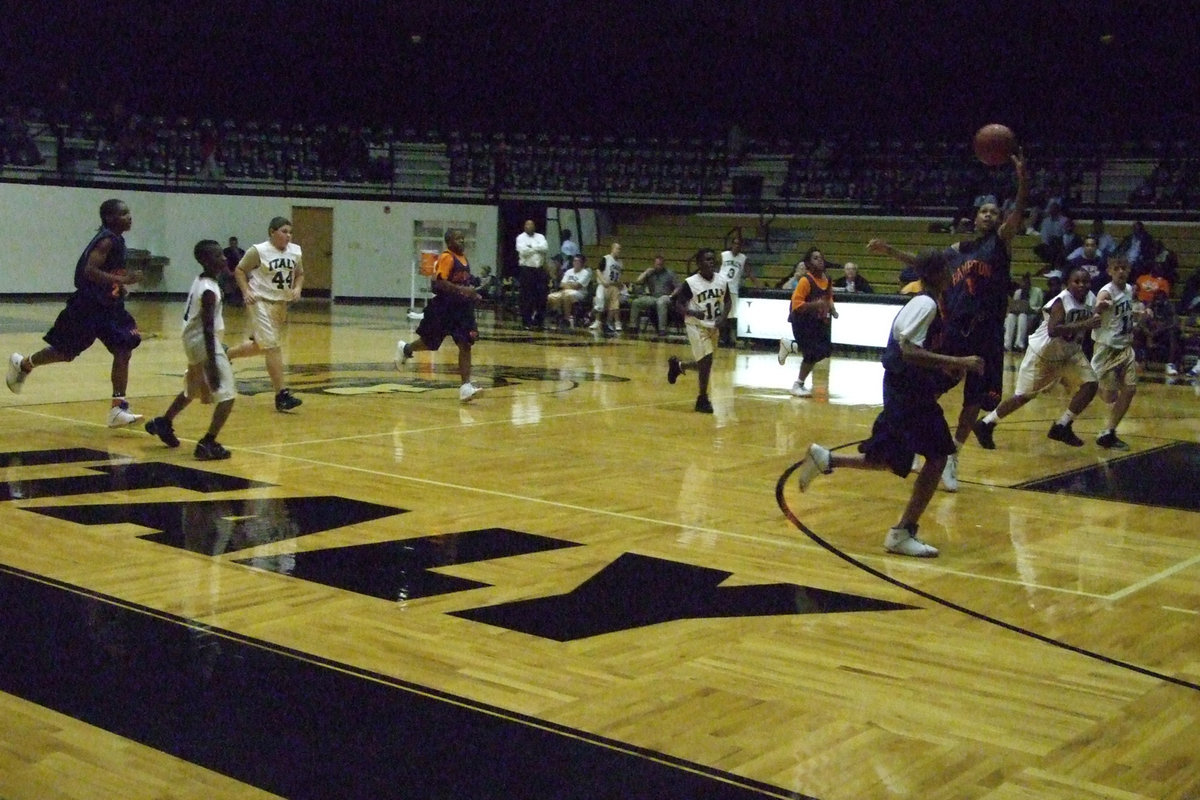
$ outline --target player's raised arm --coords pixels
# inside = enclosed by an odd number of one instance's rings
[[[1029,189],[1027,173],[1024,160],[1023,151],[1011,156],[1017,179],[1017,193],[1013,209],[997,231],[998,235],[1003,241],[1008,242],[1023,229]]]
[[[916,261],[916,254],[909,252],[900,250],[883,240],[878,238],[872,238],[867,245],[867,251],[874,254],[878,254],[887,255],[898,260],[903,264],[911,266]]]

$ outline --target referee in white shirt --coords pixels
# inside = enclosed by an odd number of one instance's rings
[[[522,324],[525,329],[541,329],[544,320],[548,290],[547,274],[544,267],[548,251],[548,243],[543,234],[535,232],[535,223],[531,218],[524,222],[524,231],[516,237],[516,248],[519,266],[519,308],[522,320]]]

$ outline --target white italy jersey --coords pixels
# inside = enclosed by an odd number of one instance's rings
[[[623,266],[622,262],[609,254],[604,257],[601,270],[605,279],[608,284],[619,284]]]
[[[295,278],[295,271],[302,255],[300,246],[291,242],[283,252],[277,249],[268,241],[253,246],[258,252],[260,264],[248,273],[249,286],[256,296],[269,300],[284,301],[292,299],[291,293]]]
[[[728,282],[724,275],[714,273],[712,281],[705,280],[698,272],[685,279],[692,295],[688,304],[688,312],[696,312],[699,316],[688,314],[685,323],[709,328],[716,327],[724,314],[725,297],[728,290]]]
[[[214,311],[214,332],[219,342],[221,333],[224,329],[222,306],[222,292],[215,279],[202,275],[194,280],[187,299],[183,316],[182,329],[182,339],[185,343],[192,342],[203,342],[202,297],[204,293],[210,291],[215,294],[216,300]]]
[[[747,258],[745,253],[734,254],[731,250],[721,252],[721,266],[719,272],[727,281],[730,293],[735,296],[739,293],[741,281],[743,277]]]
[[[1051,337],[1047,331],[1051,308],[1057,303],[1061,304],[1064,312],[1064,323],[1071,324],[1090,318],[1094,314],[1095,296],[1089,291],[1081,304],[1068,290],[1064,290],[1043,307],[1041,323],[1035,332],[1029,336],[1028,345],[1030,350],[1048,361],[1064,361],[1073,357],[1075,353],[1081,352],[1081,342],[1086,333],[1077,333],[1069,337]]]
[[[1112,305],[1102,313],[1100,326],[1092,331],[1092,337],[1095,342],[1114,348],[1130,347],[1134,325],[1133,290],[1129,283],[1119,290],[1111,281],[1101,289],[1101,293],[1107,292],[1112,300]]]

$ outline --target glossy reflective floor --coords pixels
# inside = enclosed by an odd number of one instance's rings
[[[791,472],[810,440],[847,447],[867,436],[881,392],[876,361],[841,357],[817,368],[813,399],[788,395],[799,361],[778,365],[774,349],[721,350],[714,371],[713,416],[694,413],[695,376],[666,384],[666,356],[687,354],[684,341],[523,332],[484,313],[474,375],[484,390],[471,404],[459,403],[453,346],[393,369],[395,339],[412,335],[403,307],[310,305],[295,312],[288,347],[291,385],[305,404],[293,414],[275,412],[261,359],[235,362],[241,394],[222,439],[234,458],[213,464],[191,458],[210,411],[196,403],[176,421],[184,445],[172,451],[139,428],[107,429],[108,358],[101,348],[33,373],[22,394],[0,396],[0,797],[209,798],[215,797],[880,798],[1194,798],[1200,796],[1200,492],[1200,387],[1147,375],[1120,434],[1132,449],[1113,453],[1094,446],[1104,410],[1097,401],[1075,425],[1088,444],[1075,450],[1044,438],[1065,399],[1055,390],[1002,423],[994,452],[967,445],[957,494],[937,493],[921,531],[943,554],[931,562],[886,555],[881,546],[912,485],[887,474],[838,471],[800,495]],[[130,397],[138,413],[161,414],[181,383],[177,303],[131,303],[147,340],[134,356]],[[59,305],[3,303],[1,353],[36,350]],[[226,341],[239,340],[241,313],[230,308]]]

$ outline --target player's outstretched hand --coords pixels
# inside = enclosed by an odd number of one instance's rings
[[[1024,179],[1026,176],[1025,162],[1024,158],[1023,149],[1018,149],[1018,151],[1010,157],[1017,175],[1018,179]]]
[[[878,238],[872,238],[867,245],[868,252],[875,254],[888,254],[889,246],[887,242]]]

